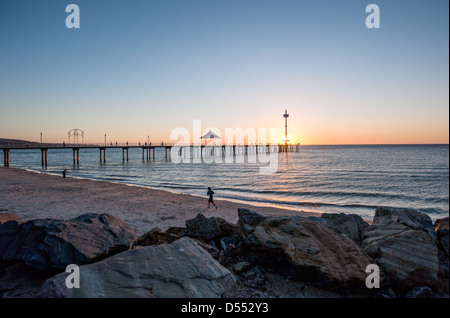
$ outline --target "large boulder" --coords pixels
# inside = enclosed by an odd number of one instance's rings
[[[230,295],[236,287],[236,279],[230,272],[211,257],[205,250],[200,247],[190,238],[182,238],[172,243],[139,248],[121,253],[96,263],[79,267],[80,279],[80,288],[67,288],[65,283],[68,273],[61,273],[51,278],[44,283],[38,297],[100,298],[107,297],[121,298],[132,297],[189,298],[197,297],[202,298],[215,298]]]
[[[246,243],[251,252],[253,260],[265,266],[269,266],[285,275],[289,275],[300,280],[313,281],[325,284],[354,285],[365,289],[365,282],[367,275],[365,271],[367,266],[374,263],[372,259],[354,242],[345,236],[335,232],[315,218],[295,217],[280,217],[267,219],[259,224],[248,237]]]
[[[186,221],[186,230],[178,235],[182,236],[186,236],[201,239],[206,242],[213,241],[219,241],[223,237],[229,237],[233,235],[237,232],[237,226],[232,224],[221,218],[217,217],[206,218],[203,214],[199,214],[194,218]]]
[[[372,225],[367,228],[363,233],[362,247],[370,256],[374,258],[377,264],[382,267],[385,273],[389,278],[393,287],[397,289],[404,290],[416,287],[435,286],[438,281],[439,268],[438,253],[437,247],[435,241],[436,236],[431,219],[428,215],[411,209],[404,209],[377,207]]]
[[[328,220],[332,225],[331,227],[338,233],[346,236],[358,244],[361,244],[361,237],[363,230],[369,226],[369,224],[363,220],[361,216],[355,214],[333,213],[322,213],[321,218]]]
[[[43,272],[52,272],[64,270],[68,264],[84,264],[95,261],[113,254],[129,249],[132,245],[136,237],[135,231],[121,219],[107,214],[97,214],[89,213],[70,220],[38,219],[22,223],[14,221],[7,222],[0,225],[0,260],[21,260],[27,265]]]

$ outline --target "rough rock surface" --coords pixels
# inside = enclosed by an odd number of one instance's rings
[[[0,298],[24,298],[35,297],[40,288],[45,281],[47,279],[51,277],[51,275],[47,275],[23,264],[23,262],[17,261],[0,261]]]
[[[431,289],[428,287],[415,287],[408,291],[404,297],[407,298],[431,298],[433,295],[432,289]]]
[[[417,211],[412,209],[394,208],[380,207],[376,207],[375,213],[372,225],[390,225],[393,223],[397,223],[405,226],[409,228],[417,230],[422,231],[428,234],[431,238],[436,239],[436,234],[430,217],[426,214]]]
[[[155,228],[142,235],[136,240],[135,245],[144,246],[152,245],[156,245],[164,243],[170,243],[178,239],[177,235],[171,233],[165,232],[158,228]]]
[[[334,232],[322,223],[311,218],[297,217],[279,217],[268,219],[260,223],[248,237],[246,243],[255,261],[260,264],[271,267],[283,274],[289,274],[293,277],[306,281],[317,281],[323,284],[355,284],[365,288],[365,280],[367,276],[365,272],[367,265],[372,264],[373,260],[353,241],[342,235]]]
[[[253,232],[254,228],[267,218],[267,217],[261,215],[256,212],[246,209],[239,208],[238,211],[238,225],[240,229],[240,233],[244,236],[246,236]]]
[[[252,264],[249,262],[245,262],[245,261],[243,262],[239,262],[234,265],[233,270],[237,273],[239,274],[246,271],[252,267]]]
[[[443,277],[448,279],[449,275],[449,217],[445,217],[447,218],[435,220],[434,227],[435,228],[437,237],[438,254],[440,265],[441,263],[442,275]]]
[[[439,219],[435,221],[434,226],[436,232],[438,245],[440,252],[441,250],[448,259],[449,255],[449,217],[447,217],[443,219]]]
[[[367,228],[370,225],[364,221],[361,216],[354,214],[346,214],[342,213],[338,214],[328,213],[322,213],[321,218],[328,220],[333,226],[335,231],[346,236],[358,244],[361,244],[361,238],[363,230]]]
[[[68,289],[65,284],[68,273],[58,274],[45,282],[38,297],[86,297],[91,298],[114,297],[161,297],[166,298],[221,297],[234,292],[236,285],[236,279],[227,269],[222,266],[192,240],[188,238],[182,238],[173,243],[139,248],[118,254],[97,263],[86,265],[80,267],[80,288]]]
[[[69,220],[38,219],[22,223],[13,221],[0,224],[0,260],[21,260],[27,265],[40,271],[47,272],[61,271],[69,264],[85,264],[128,249],[132,246],[135,239],[135,231],[119,218],[106,214],[95,214],[91,213],[82,215],[76,218]]]
[[[186,230],[180,233],[180,236],[185,236],[202,239],[206,242],[214,240],[219,241],[223,237],[229,237],[233,235],[237,230],[237,226],[232,224],[221,218],[217,217],[206,218],[203,214],[199,214],[194,218],[186,221]]]
[[[430,216],[414,210],[378,207],[375,213],[373,224],[364,230],[362,246],[367,253],[374,258],[377,264],[382,267],[386,275],[388,276],[393,287],[399,289],[408,289],[416,287],[436,286],[439,271],[438,252],[435,240],[436,236]]]
[[[14,213],[0,212],[0,224],[10,221],[15,221],[21,224],[22,220],[18,215]]]

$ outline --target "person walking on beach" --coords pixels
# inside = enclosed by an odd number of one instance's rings
[[[208,208],[210,208],[210,204],[212,203],[215,207],[217,210],[217,205],[215,204],[213,200],[213,196],[214,192],[212,191],[210,187],[208,187],[208,190],[207,195],[209,196],[208,203]]]
[[[66,178],[67,169],[64,169],[62,173],[63,174],[63,178]]]

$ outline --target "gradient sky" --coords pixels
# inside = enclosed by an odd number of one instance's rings
[[[81,128],[86,134],[85,143],[102,142],[106,133],[108,141],[145,142],[149,134],[153,142],[168,141],[172,129],[183,126],[191,131],[193,120],[202,120],[202,127],[235,128],[285,128],[282,115],[286,107],[290,113],[289,130],[292,139],[303,144],[385,144],[408,143],[449,143],[449,2],[445,0],[372,0],[315,1],[291,0],[120,0],[71,0],[0,0],[0,137],[38,141],[41,131],[46,142],[62,142],[71,128]],[[366,29],[365,6],[375,2],[381,10],[381,29]],[[65,7],[71,3],[79,5],[81,13],[81,29],[67,29]]]

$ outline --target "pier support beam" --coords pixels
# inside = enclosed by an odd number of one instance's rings
[[[79,148],[72,148],[73,152],[73,164],[76,165],[74,164],[79,164]]]
[[[126,161],[130,160],[129,159],[129,153],[128,149],[129,149],[128,147],[124,147],[122,148],[123,152],[123,161],[125,161],[125,149],[126,151]]]
[[[3,149],[4,157],[4,167],[9,167],[9,154],[10,150],[8,149]]]
[[[100,154],[100,162],[106,162],[106,148],[99,148]]]
[[[48,149],[42,148],[41,151],[42,166],[47,166],[48,164]]]
[[[167,161],[168,157],[168,152],[169,150],[169,155],[170,157],[170,153],[171,147],[165,147],[165,158]]]
[[[144,161],[146,157],[147,161],[150,160],[151,153],[153,149],[153,159],[155,159],[155,153],[154,155],[155,147],[143,147],[142,150],[142,158]]]

